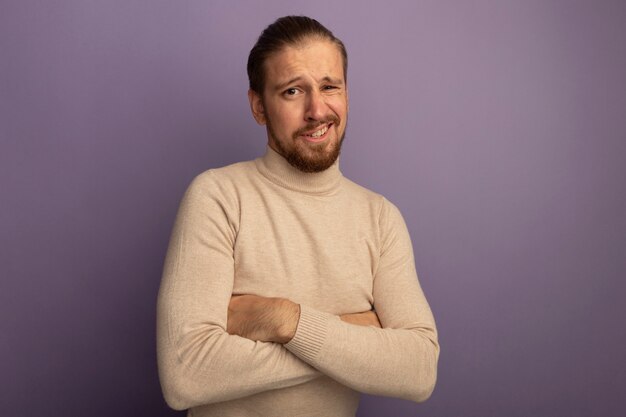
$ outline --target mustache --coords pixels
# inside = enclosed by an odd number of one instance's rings
[[[332,123],[338,125],[340,121],[337,116],[330,116],[322,121],[318,121],[314,123],[310,123],[303,127],[297,130],[293,135],[294,139],[309,132],[318,128],[324,125]]]

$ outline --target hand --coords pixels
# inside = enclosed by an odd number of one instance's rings
[[[294,337],[299,319],[301,306],[286,299],[278,298],[271,298],[252,295],[232,296],[228,309],[227,332],[232,335],[237,335],[251,340],[258,341],[281,343],[287,343]]]
[[[374,310],[364,312],[341,315],[340,318],[343,321],[351,324],[363,326],[373,326],[378,328],[382,328],[379,320],[377,315]]]

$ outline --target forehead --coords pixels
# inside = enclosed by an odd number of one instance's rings
[[[297,77],[318,81],[326,77],[344,80],[343,67],[343,59],[338,46],[334,43],[326,39],[322,40],[308,40],[304,43],[296,45],[289,45],[284,47],[279,51],[271,55],[265,62],[265,80],[267,86],[281,84]]]

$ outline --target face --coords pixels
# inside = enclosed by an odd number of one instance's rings
[[[253,115],[259,124],[266,125],[269,146],[284,157],[295,167],[305,172],[320,172],[331,166],[338,158],[346,127],[348,108],[348,96],[346,83],[343,71],[343,60],[338,48],[332,41],[311,39],[300,45],[285,47],[280,51],[270,56],[265,63],[265,89],[262,97],[253,91],[248,92]]]

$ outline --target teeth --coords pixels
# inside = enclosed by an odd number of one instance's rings
[[[315,138],[320,137],[326,133],[328,129],[328,126],[324,126],[323,128],[317,131],[310,135],[311,136]]]

